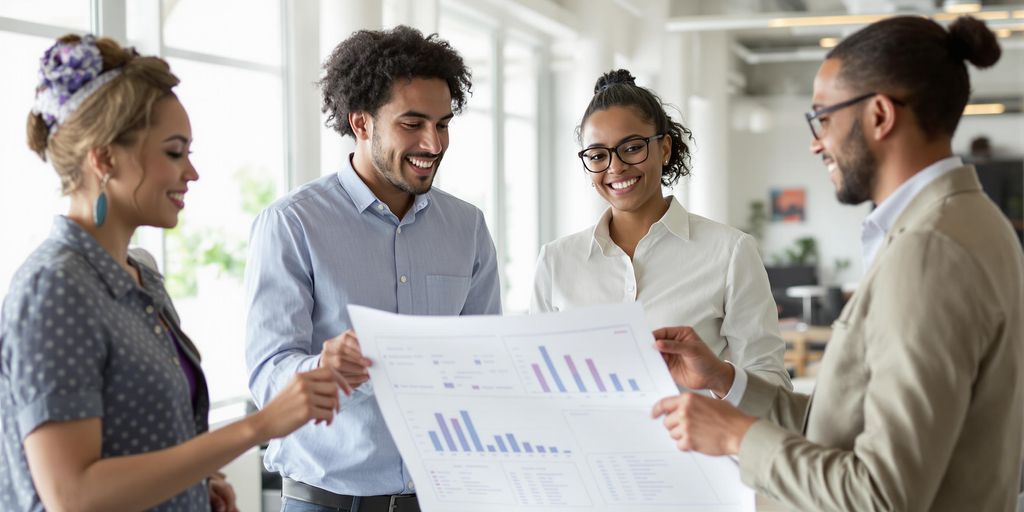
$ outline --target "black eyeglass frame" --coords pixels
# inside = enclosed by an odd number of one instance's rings
[[[613,148],[601,146],[594,146],[583,149],[577,153],[585,170],[590,173],[597,174],[607,171],[611,164],[613,154],[622,162],[629,165],[636,165],[645,162],[650,157],[650,144],[652,140],[656,140],[666,136],[668,133],[661,133],[646,137],[636,137],[625,140]],[[646,156],[641,160],[634,162],[628,162],[619,154],[618,149],[624,145],[637,141],[644,141],[646,146]],[[591,170],[588,166],[584,154],[595,149],[600,149],[605,150],[608,154],[607,164],[605,168],[599,171]]]
[[[820,136],[814,126],[814,121],[817,120],[820,126],[820,117],[859,103],[882,93],[875,92],[871,92],[813,111],[803,113],[812,134],[815,140],[820,140]],[[906,102],[891,97],[886,95],[893,103],[899,106],[905,106]]]

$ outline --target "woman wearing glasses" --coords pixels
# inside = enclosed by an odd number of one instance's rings
[[[544,245],[538,259],[531,312],[557,311],[588,305],[632,301],[642,302],[650,327],[683,326],[656,330],[655,335],[678,385],[693,388],[706,388],[731,401],[742,394],[747,375],[736,367],[789,387],[789,377],[783,366],[784,345],[779,333],[776,310],[765,271],[753,238],[733,228],[687,212],[675,198],[663,196],[663,190],[690,173],[690,131],[670,118],[659,98],[649,90],[636,85],[633,76],[624,69],[604,74],[596,83],[594,95],[576,132],[583,149],[578,154],[595,190],[610,205],[594,227]],[[678,371],[676,342],[698,336],[720,360],[720,382],[694,382]]]

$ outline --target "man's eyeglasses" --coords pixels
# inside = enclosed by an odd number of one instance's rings
[[[613,152],[624,164],[636,165],[646,161],[649,156],[649,145],[651,141],[663,138],[667,134],[657,134],[646,138],[637,137],[626,140],[613,148],[603,147],[590,147],[579,152],[578,156],[582,161],[585,169],[592,173],[600,173],[606,171],[610,166]]]
[[[858,103],[870,98],[881,93],[873,92],[869,92],[851,99],[827,106],[811,112],[806,112],[804,115],[806,120],[815,139],[820,139],[823,129],[821,117]],[[906,105],[906,102],[889,97],[892,102],[897,105],[902,106]]]

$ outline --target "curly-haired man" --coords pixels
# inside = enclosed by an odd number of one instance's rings
[[[246,277],[249,308],[246,357],[252,394],[259,405],[265,403],[294,373],[322,366],[331,367],[357,389],[342,401],[343,413],[329,426],[307,426],[268,447],[265,464],[284,477],[283,510],[336,510],[385,511],[395,502],[398,511],[418,510],[413,483],[377,407],[357,338],[351,330],[346,307],[350,302],[396,313],[441,315],[496,314],[501,312],[495,250],[480,209],[430,186],[448,146],[448,124],[465,103],[471,88],[471,75],[459,54],[436,34],[426,37],[414,29],[401,26],[385,31],[359,31],[339,45],[325,63],[325,75],[320,84],[329,127],[356,140],[355,150],[339,171],[305,185],[266,208],[253,223]]]

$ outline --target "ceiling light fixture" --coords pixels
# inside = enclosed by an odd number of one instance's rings
[[[838,45],[840,39],[833,37],[824,37],[819,40],[819,47],[827,49],[833,48]]]
[[[834,16],[816,16],[785,18],[777,18],[769,21],[769,26],[775,28],[810,26],[849,25],[869,24],[890,17],[890,15],[879,14],[881,15],[856,15]]]
[[[1006,11],[985,11],[983,12],[978,12],[968,13],[970,16],[983,21],[1004,20],[1010,19],[1010,12]],[[952,21],[964,15],[963,13],[958,13],[946,12],[932,15],[932,19],[936,21]]]
[[[945,0],[943,3],[943,10],[948,13],[961,14],[980,12],[982,6],[980,2],[968,2],[956,0]]]
[[[1005,105],[1001,103],[980,103],[978,104],[968,104],[964,110],[963,115],[995,115],[1004,113],[1006,109]]]

